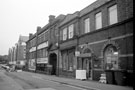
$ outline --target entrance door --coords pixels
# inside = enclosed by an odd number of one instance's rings
[[[50,63],[52,66],[52,73],[50,74],[55,75],[56,75],[57,65],[57,56],[54,52],[53,54],[50,54]]]
[[[82,65],[83,63],[82,68],[84,70],[86,70],[86,76],[87,78],[91,78],[91,62],[90,58],[82,58]]]

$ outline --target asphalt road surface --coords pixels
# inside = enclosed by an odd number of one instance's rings
[[[54,81],[47,79],[45,79],[41,77],[40,76],[33,73],[34,74],[22,72],[6,72],[5,74],[10,77],[14,80],[25,90],[89,90],[81,87],[75,86],[65,83],[58,81]]]

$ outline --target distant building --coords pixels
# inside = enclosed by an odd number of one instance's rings
[[[16,64],[19,65],[25,65],[26,59],[26,42],[29,38],[26,36],[20,36],[18,42],[16,46]]]
[[[37,48],[36,43],[37,42],[36,38],[37,40],[36,35],[38,34],[34,33],[36,34],[29,34],[29,39],[26,43],[26,60],[27,62],[26,63],[27,69],[31,71],[35,71],[36,69],[36,46]]]

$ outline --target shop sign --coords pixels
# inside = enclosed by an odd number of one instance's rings
[[[38,58],[37,61],[38,65],[40,63],[48,63],[48,58]]]
[[[79,56],[80,54],[80,52],[79,51],[75,51],[75,56]]]

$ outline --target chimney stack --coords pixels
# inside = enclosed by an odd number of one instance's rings
[[[34,35],[31,33],[29,33],[29,39]]]
[[[54,15],[50,15],[49,18],[49,23],[51,23],[55,18],[55,16]]]

